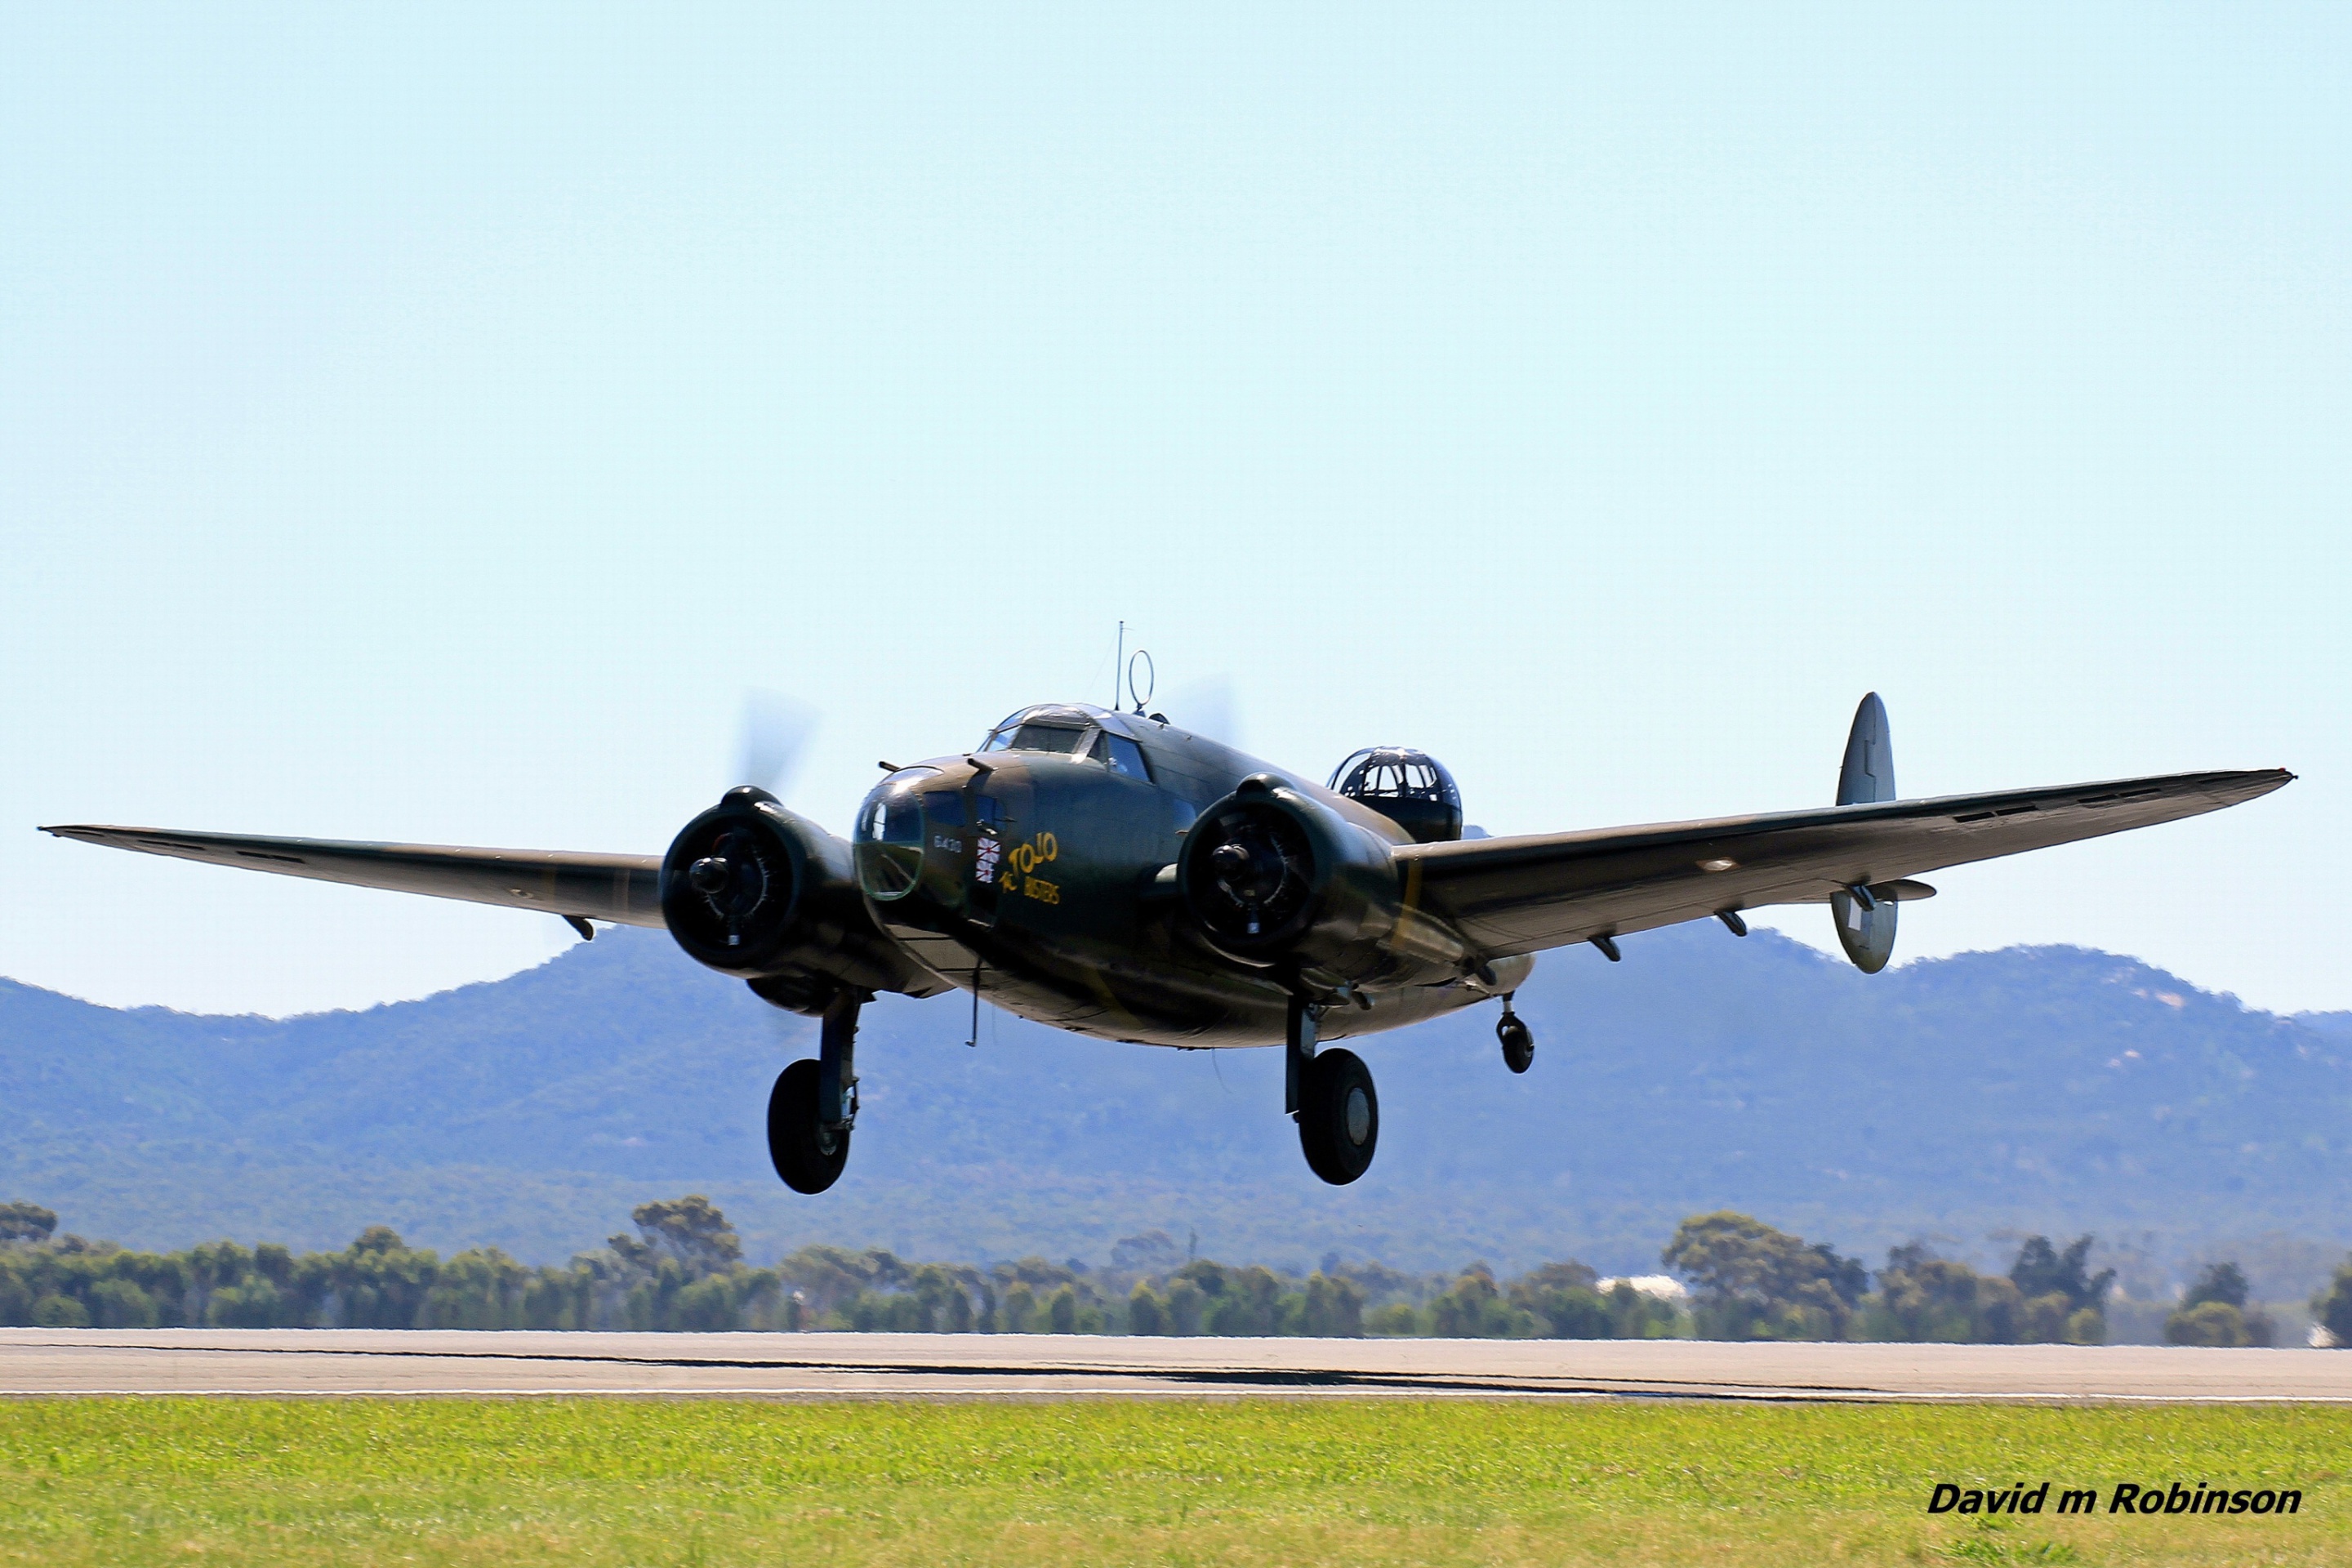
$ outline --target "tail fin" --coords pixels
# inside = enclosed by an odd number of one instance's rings
[[[1876,692],[1867,693],[1857,708],[1841,766],[1836,804],[1841,805],[1891,801],[1896,798],[1889,726],[1885,705]],[[1832,894],[1831,903],[1838,939],[1848,958],[1864,973],[1879,973],[1890,960],[1896,931],[1896,902],[1843,890]]]
[[[1840,773],[1836,802],[1839,805],[1891,801],[1896,799],[1888,721],[1884,702],[1875,692],[1866,694],[1857,708]]]

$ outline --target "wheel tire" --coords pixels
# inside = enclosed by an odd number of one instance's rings
[[[1318,1055],[1307,1064],[1297,1120],[1302,1148],[1308,1165],[1319,1178],[1331,1184],[1347,1184],[1360,1178],[1368,1169],[1375,1152],[1379,1129],[1378,1100],[1370,1072],[1354,1052],[1336,1047]]]
[[[789,1065],[775,1081],[769,1101],[767,1118],[768,1146],[773,1166],[782,1182],[793,1191],[807,1194],[823,1193],[836,1182],[845,1164],[851,1136],[849,1129],[826,1129],[818,1122],[819,1062],[804,1058]]]
[[[1534,1058],[1535,1044],[1531,1031],[1524,1022],[1514,1016],[1498,1022],[1496,1030],[1506,1065],[1513,1074],[1523,1074],[1528,1070]]]

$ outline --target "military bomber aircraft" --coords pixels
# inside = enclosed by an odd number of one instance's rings
[[[766,1137],[774,1169],[794,1191],[822,1193],[842,1173],[858,1107],[854,1048],[860,1006],[883,992],[926,997],[961,988],[1023,1016],[1108,1040],[1193,1048],[1284,1046],[1286,1101],[1309,1167],[1327,1183],[1352,1183],[1372,1161],[1381,1121],[1372,1076],[1355,1052],[1325,1045],[1494,1001],[1505,1065],[1528,1071],[1535,1041],[1510,1005],[1539,951],[1587,943],[1615,963],[1621,937],[1672,923],[1711,919],[1745,936],[1744,912],[1772,905],[1827,903],[1844,953],[1866,973],[1888,963],[1900,904],[1934,896],[1921,873],[2202,814],[2254,798],[2291,782],[2285,770],[2201,773],[1930,799],[1896,798],[1885,710],[1874,692],[1859,705],[1830,808],[1509,837],[1467,837],[1456,782],[1433,757],[1401,746],[1357,752],[1321,785],[1145,712],[1055,703],[1016,711],[969,752],[886,769],[844,842],[751,784],[729,790],[656,857],[312,840],[100,826],[50,826],[45,832],[123,849],[558,914],[588,937],[596,921],[666,929],[688,953],[778,1006],[822,1019],[820,1055],[785,1067],[769,1099]]]

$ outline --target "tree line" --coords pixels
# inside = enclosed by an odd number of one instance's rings
[[[721,1211],[699,1194],[637,1205],[628,1231],[561,1266],[526,1266],[494,1247],[443,1256],[372,1226],[339,1253],[215,1241],[174,1252],[144,1252],[57,1233],[57,1215],[29,1202],[0,1205],[0,1325],[135,1329],[174,1326],[436,1328],[491,1330],[810,1331],[1627,1339],[1664,1338],[2103,1343],[2112,1270],[2090,1271],[2093,1238],[2026,1237],[2007,1274],[1985,1274],[1916,1242],[1892,1249],[1882,1269],[1729,1210],[1684,1220],[1660,1258],[1680,1288],[1656,1280],[1606,1279],[1572,1258],[1503,1280],[1483,1263],[1447,1276],[1331,1259],[1307,1275],[1195,1258],[1160,1230],[1123,1239],[1102,1268],[1034,1257],[990,1267],[904,1260],[886,1250],[807,1246],[764,1268],[751,1266]],[[2178,1344],[2268,1344],[2273,1332],[2235,1262],[2210,1264],[2168,1321],[2166,1335]],[[2336,1344],[2352,1344],[2352,1259],[2312,1303]]]

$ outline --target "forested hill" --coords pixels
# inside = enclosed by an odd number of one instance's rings
[[[48,1204],[71,1231],[158,1247],[223,1235],[336,1247],[371,1222],[443,1248],[494,1243],[537,1261],[594,1244],[635,1201],[700,1190],[723,1204],[755,1257],[817,1239],[977,1261],[1033,1252],[1099,1260],[1116,1237],[1158,1226],[1217,1256],[1311,1264],[1329,1253],[1438,1268],[1482,1257],[1505,1268],[1571,1254],[1612,1269],[1654,1269],[1658,1247],[1685,1214],[1734,1206],[1854,1252],[1927,1234],[1990,1257],[1989,1233],[2029,1230],[2132,1238],[2160,1258],[2273,1230],[2338,1247],[2352,1230],[2352,1039],[2339,1015],[2300,1021],[2257,1013],[2130,960],[2078,949],[2018,949],[1912,964],[1870,978],[1769,932],[1740,942],[1711,925],[1629,940],[1622,965],[1581,951],[1548,956],[1519,1001],[1540,1039],[1535,1070],[1516,1079],[1501,1067],[1489,1009],[1356,1045],[1378,1073],[1385,1118],[1379,1162],[1357,1186],[1327,1190],[1307,1174],[1280,1107],[1278,1052],[1184,1053],[1091,1043],[984,1014],[979,1047],[966,1049],[966,1003],[888,1001],[868,1009],[860,1049],[866,1103],[847,1177],[821,1199],[791,1196],[766,1171],[760,1128],[767,1085],[785,1059],[814,1048],[813,1027],[689,963],[659,933],[611,931],[535,970],[413,1003],[278,1021],[108,1009],[0,981],[0,1196]]]

